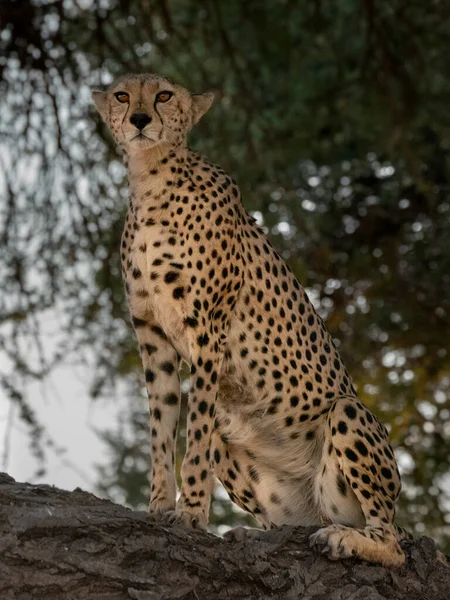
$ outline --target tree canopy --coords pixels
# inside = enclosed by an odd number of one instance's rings
[[[0,270],[3,292],[0,298],[0,383],[28,425],[34,450],[45,462],[45,427],[26,395],[26,382],[44,379],[57,364],[82,361],[93,368],[92,397],[106,396],[117,384],[125,384],[131,407],[116,431],[102,432],[115,458],[100,471],[103,489],[137,507],[147,493],[147,437],[140,362],[129,323],[120,276],[118,247],[127,198],[125,172],[113,143],[90,103],[90,88],[105,85],[126,72],[159,72],[197,92],[214,91],[215,105],[193,132],[191,143],[237,178],[246,205],[293,269],[324,318],[355,381],[360,398],[389,426],[405,483],[398,518],[402,525],[431,535],[444,544],[450,528],[449,456],[450,418],[450,80],[449,5],[442,0],[393,0],[389,2],[343,0],[339,3],[299,0],[12,0],[0,5],[0,66],[2,101],[0,116]],[[216,522],[228,522],[233,518],[228,505],[218,497]]]

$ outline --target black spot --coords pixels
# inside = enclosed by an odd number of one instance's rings
[[[355,419],[357,414],[355,408],[351,405],[346,405],[344,409],[344,411],[348,418],[353,420]]]
[[[358,457],[353,450],[352,450],[348,448],[346,449],[345,450],[345,454],[349,460],[350,460],[353,462],[358,462]]]
[[[392,454],[388,448],[386,448],[384,449],[384,453],[389,459],[393,460],[393,458],[394,458]]]
[[[136,328],[143,327],[147,325],[146,321],[145,321],[133,316],[132,319],[133,326]]]
[[[164,340],[167,339],[165,334],[163,330],[158,326],[152,326],[151,329],[153,333],[154,333]]]
[[[179,278],[179,274],[178,272],[170,271],[165,274],[164,281],[169,284],[175,281]]]
[[[176,299],[180,299],[184,298],[184,287],[178,287],[173,290],[173,298]]]
[[[169,362],[165,362],[161,364],[161,370],[170,375],[171,374],[174,372],[175,368],[173,364]]]
[[[361,440],[357,440],[354,445],[355,445],[356,450],[363,456],[367,456],[368,455],[368,451],[366,446]]]
[[[148,369],[146,370],[145,371],[145,378],[146,382],[153,382],[155,378],[155,375],[153,371],[149,369]]]
[[[198,326],[198,321],[196,318],[190,317],[186,317],[184,320],[184,324],[190,327],[194,328]]]
[[[178,403],[178,396],[174,393],[169,393],[171,394],[167,394],[164,398],[164,403],[168,405],[177,405]]]
[[[157,351],[157,347],[150,344],[144,344],[143,347],[146,351],[149,356],[156,352]]]
[[[384,466],[381,470],[382,475],[387,479],[392,479],[392,471],[389,469],[385,467]]]
[[[343,435],[345,435],[347,433],[348,429],[346,424],[344,421],[340,421],[338,424],[338,431]]]
[[[209,341],[209,337],[207,333],[203,333],[205,334],[199,336],[197,340],[198,343],[200,347],[205,346],[207,345]]]
[[[199,403],[198,408],[199,412],[204,415],[207,411],[208,410],[208,406],[207,402],[203,400]]]

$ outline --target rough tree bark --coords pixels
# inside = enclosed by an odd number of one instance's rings
[[[437,557],[434,542],[427,538],[401,543],[407,555],[407,562],[400,570],[392,571],[352,559],[333,563],[311,551],[307,541],[312,529],[286,527],[261,534],[260,538],[237,542],[228,542],[212,535],[151,521],[146,513],[134,512],[80,490],[69,492],[48,486],[17,483],[7,475],[0,473],[0,600],[79,600],[160,600],[182,599],[187,600],[231,599],[242,600],[296,599],[315,600],[401,600],[448,600],[450,596],[450,567]]]

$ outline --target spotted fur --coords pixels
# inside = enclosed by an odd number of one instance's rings
[[[220,479],[232,500],[257,518],[264,528],[284,524],[321,526],[310,542],[332,559],[353,556],[395,567],[405,561],[394,522],[396,500],[400,490],[400,478],[384,425],[357,399],[354,387],[329,334],[299,282],[242,205],[238,185],[227,173],[187,147],[187,133],[212,103],[212,95],[194,95],[166,79],[153,75],[126,76],[105,92],[93,92],[96,105],[125,154],[131,194],[121,245],[121,256],[127,296],[142,357],[151,415],[152,453],[152,478],[150,511],[168,513],[168,518],[192,527],[206,528],[214,475]],[[180,398],[179,368],[181,359],[191,366],[186,453],[181,467],[182,485],[177,502],[174,460]],[[129,94],[127,103],[119,102],[115,95],[119,91]],[[160,91],[172,93],[168,101],[158,101]]]

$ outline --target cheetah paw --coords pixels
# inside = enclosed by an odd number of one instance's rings
[[[320,530],[310,536],[309,541],[310,547],[316,548],[321,553],[327,555],[330,560],[337,560],[345,558],[353,557],[357,555],[353,537],[354,531],[344,526],[334,525],[319,529]]]
[[[165,521],[171,524],[180,524],[187,528],[206,531],[207,527],[207,520],[205,514],[202,512],[195,512],[193,513],[184,509],[176,509],[174,510],[170,510],[165,513]]]
[[[165,513],[171,510],[175,510],[175,502],[173,501],[168,501],[162,500],[164,501],[160,501],[152,502],[149,507],[149,513],[153,513],[158,514]]]

